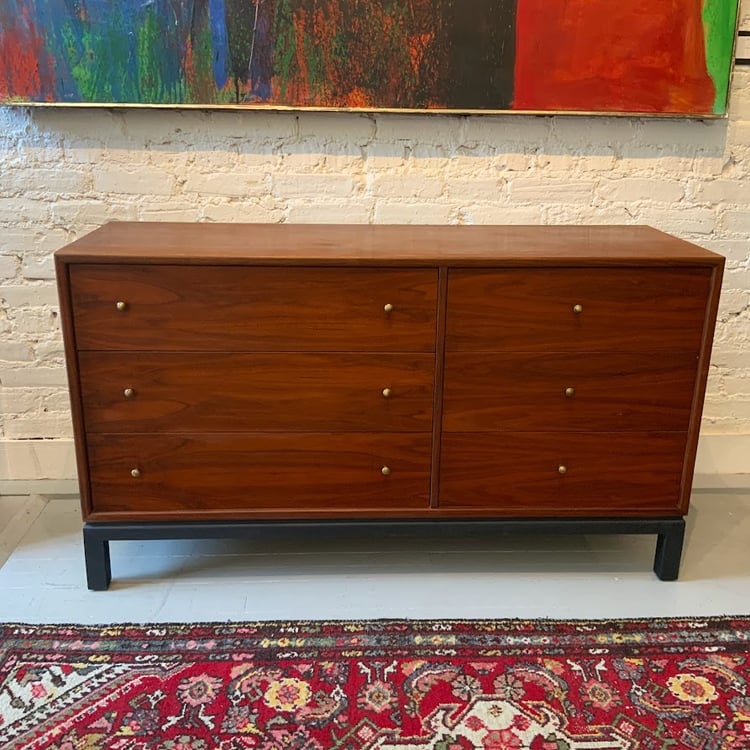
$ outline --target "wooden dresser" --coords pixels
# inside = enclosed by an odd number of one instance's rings
[[[515,530],[657,534],[655,570],[664,580],[677,577],[724,258],[648,227],[355,226],[111,223],[57,252],[56,260],[76,442],[89,588],[105,589],[111,579],[108,542],[114,539],[240,535],[259,524],[459,524]]]

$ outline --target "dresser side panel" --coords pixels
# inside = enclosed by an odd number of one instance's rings
[[[698,444],[700,433],[703,409],[718,311],[724,266],[724,257],[719,264],[712,267],[710,292],[707,297],[698,365],[698,374],[695,385],[680,493],[680,506],[682,514],[688,514]]]
[[[92,508],[92,498],[89,473],[87,442],[87,435],[83,408],[76,332],[74,322],[72,292],[69,273],[69,266],[59,255],[55,257],[56,280],[60,305],[60,315],[64,346],[71,411],[82,517],[85,521],[90,515]]]

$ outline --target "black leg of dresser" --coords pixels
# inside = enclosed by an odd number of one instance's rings
[[[654,570],[659,579],[669,581],[678,579],[685,529],[685,520],[681,518],[669,521],[667,526],[658,533],[654,566]]]
[[[87,581],[88,589],[98,591],[107,590],[111,580],[111,569],[109,545],[109,540],[101,534],[101,531],[88,525],[84,525],[83,532],[84,547]]]

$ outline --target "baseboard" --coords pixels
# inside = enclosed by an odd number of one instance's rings
[[[78,492],[78,488],[74,444],[72,440],[0,440],[0,495],[61,494],[73,494]]]
[[[699,441],[693,485],[694,489],[750,489],[750,434],[702,434]]]
[[[71,494],[77,492],[76,466],[73,440],[0,440],[0,494],[12,495],[33,494]],[[750,487],[750,434],[704,434],[700,439],[696,463],[694,485],[695,489],[746,489]]]

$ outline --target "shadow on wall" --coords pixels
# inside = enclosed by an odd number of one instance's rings
[[[17,195],[20,199],[37,189],[40,202],[56,194],[48,209],[31,204],[29,222],[65,234],[66,242],[109,220],[457,224],[647,223],[687,237],[710,235],[716,224],[712,211],[689,204],[686,182],[720,175],[728,160],[728,120],[655,119],[601,116],[457,115],[253,110],[245,111],[50,107],[0,110],[0,164],[24,172]],[[51,181],[45,195],[42,177]]]
[[[331,154],[367,157],[367,149],[377,149],[377,155],[399,156],[405,148],[418,158],[421,147],[427,156],[471,156],[482,158],[502,152],[559,155],[611,155],[627,158],[721,156],[726,148],[727,119],[647,118],[592,116],[461,115],[332,112],[255,110],[251,111],[156,109],[36,107],[5,110],[7,119],[26,121],[25,134],[44,140],[54,139],[70,150],[95,147],[139,151],[145,149],[176,153],[185,151],[290,154]]]

